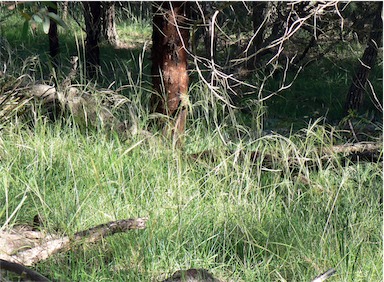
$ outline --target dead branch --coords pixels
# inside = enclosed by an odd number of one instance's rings
[[[324,151],[328,154],[336,153],[351,154],[366,154],[379,152],[382,148],[382,144],[380,143],[366,142],[358,142],[360,143],[348,144],[332,146],[329,150]]]
[[[336,270],[332,268],[330,269],[324,273],[318,276],[313,280],[311,281],[314,282],[322,282],[326,280],[336,273]]]
[[[50,280],[49,279],[34,271],[20,264],[14,263],[4,260],[0,259],[0,269],[14,273],[15,273],[21,277],[23,282],[25,278],[29,281],[49,282]],[[4,281],[2,279],[2,273],[0,273],[0,281]]]
[[[137,219],[131,219],[114,221],[104,224],[102,224],[84,231],[82,231],[75,233],[74,238],[75,241],[81,240],[86,237],[86,242],[89,243],[96,242],[104,237],[114,235],[112,234],[126,232],[133,229],[145,229],[146,222],[149,218],[139,218]]]
[[[56,235],[46,235],[41,232],[26,230],[24,231],[16,230],[0,233],[0,241],[4,241],[0,249],[0,258],[14,263],[18,263],[27,266],[31,266],[52,256],[57,253],[70,250],[73,245],[77,243],[93,243],[100,240],[105,237],[118,233],[126,232],[130,230],[139,229],[145,229],[147,218],[138,218],[136,219],[132,219],[120,220],[102,224],[84,231],[78,232],[71,236],[60,237]]]
[[[359,142],[352,144],[338,145],[331,147],[324,151],[325,155],[330,156],[334,154],[339,154],[354,160],[368,161],[375,162],[379,161],[383,159],[382,150],[383,146],[382,143],[366,142]]]
[[[335,155],[343,160],[351,159],[353,161],[363,161],[375,162],[383,160],[382,147],[383,149],[382,143],[368,142],[359,142],[359,143],[339,145],[332,146],[329,148],[317,149],[319,158],[322,163],[327,163],[330,159],[335,158]],[[269,153],[254,151],[250,151],[246,152],[245,150],[240,152],[227,151],[226,155],[239,155],[244,159],[248,152],[251,161],[261,160],[263,166],[269,169],[274,169],[275,164],[274,163],[279,160],[279,156]],[[318,163],[310,158],[297,156],[290,156],[288,161],[290,168],[293,168],[304,164],[309,167],[317,167]],[[188,155],[195,160],[207,160],[212,162],[216,159],[214,151],[208,150],[201,152]]]

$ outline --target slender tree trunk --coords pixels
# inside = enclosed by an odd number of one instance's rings
[[[383,28],[383,22],[381,17],[382,9],[383,2],[381,0],[378,4],[376,16],[373,22],[369,40],[360,63],[358,70],[353,80],[349,90],[344,108],[344,113],[346,116],[352,111],[357,112],[362,105],[365,88],[370,72],[373,67],[376,60],[378,49],[381,45]]]
[[[187,59],[186,46],[188,46],[189,36],[189,30],[185,27],[187,4],[186,2],[162,2],[154,4],[153,9],[153,33],[152,38],[153,42],[152,51],[152,65],[153,85],[157,93],[152,98],[152,105],[155,111],[173,118],[173,132],[176,137],[183,133],[185,129],[186,118],[188,111],[188,100],[187,96],[189,80],[187,69]]]
[[[87,34],[85,46],[86,58],[86,62],[87,74],[89,78],[94,78],[100,65],[100,58],[99,43],[101,28],[101,2],[99,1],[89,2],[85,1],[83,2],[84,8],[84,13],[86,29],[86,34]]]
[[[252,17],[253,31],[255,35],[255,36],[252,43],[253,47],[253,52],[257,52],[261,47],[264,42],[264,35],[266,27],[268,23],[268,22],[265,17],[266,17],[266,12],[268,4],[268,2],[262,1],[254,1],[256,2],[252,2]],[[253,59],[248,66],[248,68],[256,66],[259,60],[259,55],[255,55]]]
[[[57,66],[57,61],[56,57],[59,52],[59,42],[57,24],[54,20],[50,20],[50,26],[48,34],[49,40],[49,45],[50,55],[52,59],[55,66]],[[55,7],[51,6],[48,6],[48,11],[57,14],[57,2],[51,2],[53,3]]]
[[[116,30],[115,17],[115,2],[113,1],[109,1],[105,2],[102,2],[103,8],[103,34],[108,43],[114,46],[118,44],[118,35]]]
[[[62,10],[63,10],[62,14],[62,18],[65,22],[67,20],[68,14],[68,1],[63,1],[62,4]]]
[[[208,2],[201,2],[202,7],[204,14],[208,16],[205,21],[208,26],[205,27],[204,37],[204,41],[206,56],[211,59],[215,60],[216,58],[217,36],[217,35],[214,29],[214,25],[212,21],[212,19],[215,9],[215,3],[210,1],[206,1]],[[211,51],[211,46],[213,51],[212,53]],[[213,42],[213,46],[210,45],[212,45]]]
[[[204,49],[205,53],[204,55],[207,59],[211,59],[211,46],[212,40],[211,36],[214,35],[213,42],[213,59],[217,58],[216,57],[217,33],[212,30],[213,27],[212,22],[212,18],[215,12],[216,8],[216,3],[212,1],[206,1],[202,2],[197,2],[194,4],[191,3],[189,7],[190,13],[188,14],[190,22],[199,23],[194,26],[194,32],[193,36],[191,40],[191,47],[194,54],[197,54],[198,45],[200,38],[203,38],[204,44]]]

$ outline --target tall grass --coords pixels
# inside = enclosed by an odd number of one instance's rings
[[[337,270],[337,281],[379,281],[382,273],[382,235],[381,231],[382,163],[348,163],[342,166],[335,155],[330,162],[313,169],[303,166],[288,170],[286,164],[293,151],[297,157],[318,158],[314,152],[314,146],[330,146],[327,129],[318,124],[310,127],[304,133],[287,138],[277,135],[257,139],[252,144],[242,143],[234,144],[246,155],[226,154],[213,131],[205,136],[215,144],[214,159],[194,159],[188,153],[173,149],[158,136],[142,142],[145,137],[138,135],[123,142],[116,136],[109,136],[98,130],[84,132],[64,124],[48,124],[39,119],[34,128],[26,128],[16,124],[5,128],[1,137],[1,182],[0,198],[5,200],[1,213],[1,221],[12,224],[31,223],[34,215],[39,214],[44,218],[46,231],[70,234],[107,221],[131,217],[150,216],[146,230],[110,237],[97,244],[77,247],[67,253],[57,255],[37,266],[38,270],[51,278],[68,281],[98,280],[153,281],[182,268],[208,268],[220,279],[238,281],[308,281],[319,273],[331,267]],[[277,153],[279,158],[273,168],[264,167],[262,160],[271,152]],[[249,153],[255,149],[262,154],[253,162]]]

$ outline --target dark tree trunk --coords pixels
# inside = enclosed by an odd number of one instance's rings
[[[383,28],[383,24],[381,16],[383,2],[380,1],[377,5],[378,5],[376,14],[373,22],[369,40],[366,48],[363,54],[359,67],[350,87],[344,107],[344,113],[347,117],[351,112],[358,112],[362,104],[366,85],[370,72],[373,67],[376,60],[378,49],[381,45]]]
[[[254,1],[252,7],[252,18],[253,30],[254,34],[256,34],[254,38],[252,43],[253,47],[253,52],[256,54],[253,59],[251,64],[248,64],[248,68],[252,66],[252,68],[256,66],[259,60],[259,56],[256,52],[260,49],[264,42],[264,36],[266,27],[268,23],[269,22],[265,19],[267,7],[268,3],[264,1]]]
[[[249,68],[253,67],[258,68],[261,64],[260,60],[267,54],[273,53],[275,48],[266,48],[275,40],[279,38],[284,34],[286,21],[287,21],[287,15],[282,12],[285,2],[269,1],[257,1],[253,2],[252,13],[252,17],[253,31],[256,35],[252,43],[252,48],[254,53],[253,59],[247,63],[247,67]],[[267,36],[267,30],[271,33]],[[264,48],[267,49],[260,50]]]
[[[152,98],[152,105],[155,111],[173,118],[174,123],[173,133],[177,136],[184,132],[187,113],[188,113],[187,98],[189,79],[187,71],[187,55],[185,47],[188,46],[189,36],[189,31],[185,25],[186,19],[187,2],[162,2],[154,4],[153,9],[153,33],[152,38],[153,42],[152,51],[152,65],[153,85],[157,93]]]
[[[116,30],[115,19],[115,2],[113,1],[109,1],[105,2],[102,2],[103,8],[103,34],[108,43],[114,46],[118,44],[118,35]]]
[[[83,2],[84,8],[84,13],[86,29],[86,34],[87,34],[85,46],[87,75],[90,78],[94,78],[100,65],[100,58],[99,43],[101,28],[101,1],[95,1],[93,2]]]
[[[50,26],[48,34],[49,40],[49,45],[50,55],[53,61],[53,63],[56,68],[57,64],[57,60],[56,57],[59,52],[59,41],[58,34],[57,23],[51,19],[50,22]],[[55,2],[51,2],[54,4],[54,8],[53,5],[48,6],[48,11],[57,14],[57,3]]]
[[[216,10],[217,3],[210,1],[206,1],[202,2],[190,3],[189,9],[190,13],[188,14],[190,22],[197,23],[192,26],[194,26],[193,35],[191,44],[192,52],[197,55],[197,50],[200,39],[203,38],[204,44],[204,54],[205,58],[210,59],[216,59],[217,33],[213,30],[212,19],[214,14]],[[213,54],[211,54],[211,44],[213,41]],[[215,38],[212,38],[212,33]]]
[[[217,34],[214,29],[214,25],[212,21],[215,9],[215,3],[210,1],[206,1],[208,2],[201,2],[203,12],[206,17],[205,21],[208,26],[205,27],[204,37],[204,41],[206,56],[212,60],[216,60],[217,35]],[[213,34],[213,39],[212,37]],[[212,51],[211,49],[212,46]]]

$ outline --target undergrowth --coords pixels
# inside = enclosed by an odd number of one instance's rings
[[[274,135],[262,137],[253,141],[234,144],[232,154],[221,142],[216,132],[206,133],[206,140],[212,140],[210,148],[214,158],[195,158],[189,151],[196,151],[199,146],[192,141],[184,151],[175,149],[159,136],[150,137],[138,135],[125,141],[99,130],[80,131],[72,122],[52,124],[39,118],[32,129],[17,123],[4,127],[1,138],[0,197],[5,202],[0,212],[1,222],[11,224],[30,223],[37,213],[44,218],[44,229],[50,232],[70,234],[112,220],[149,216],[147,229],[113,236],[93,245],[81,245],[66,253],[56,255],[37,266],[38,270],[53,279],[68,281],[101,280],[156,281],[181,268],[207,268],[224,281],[307,281],[329,268],[334,267],[337,271],[336,281],[379,281],[382,273],[382,235],[381,231],[382,187],[382,163],[341,163],[336,155],[328,162],[312,168],[301,166],[289,169],[286,165],[291,156],[319,161],[314,148],[332,146],[327,128],[320,124],[316,124],[290,138]],[[263,161],[270,153],[278,153],[278,158],[271,169]],[[261,153],[256,160],[250,156],[255,150]]]

